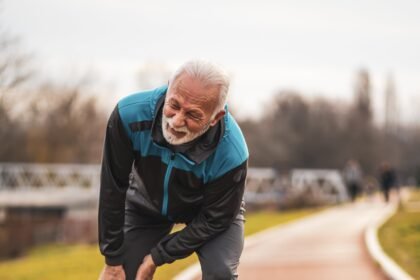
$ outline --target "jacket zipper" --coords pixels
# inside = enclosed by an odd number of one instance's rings
[[[162,215],[166,216],[167,215],[168,205],[168,194],[169,184],[169,180],[173,166],[175,157],[175,153],[172,153],[169,161],[168,164],[164,179],[164,189],[162,207]]]

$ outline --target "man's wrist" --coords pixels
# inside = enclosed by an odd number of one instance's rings
[[[163,258],[156,247],[152,249],[150,255],[152,260],[155,265],[156,266],[160,266],[164,264],[165,263]]]
[[[123,264],[123,257],[122,255],[120,256],[113,256],[111,257],[107,256],[105,257],[105,261],[106,265],[111,266],[118,266]]]
[[[154,261],[151,255],[152,254],[150,254],[146,256],[147,262],[151,263],[149,264],[155,267],[157,267],[157,266]]]

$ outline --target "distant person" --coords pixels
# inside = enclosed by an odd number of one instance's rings
[[[359,164],[354,160],[349,160],[346,165],[343,171],[343,177],[346,185],[347,191],[349,195],[352,202],[354,202],[359,194],[362,188],[362,173]]]
[[[166,86],[128,96],[119,102],[112,113],[107,125],[102,163],[99,206],[99,246],[106,263],[99,279],[151,280],[157,267],[187,257],[196,251],[201,265],[203,279],[236,279],[239,262],[243,247],[244,230],[243,197],[247,171],[248,151],[242,132],[225,105],[229,86],[229,79],[225,72],[214,64],[201,60],[194,60],[186,63],[177,70]],[[170,233],[174,223],[184,223],[186,228],[174,233]]]
[[[396,173],[393,167],[387,162],[383,162],[381,165],[380,170],[380,182],[381,190],[383,194],[385,202],[389,202],[389,194],[392,187],[396,187],[397,180],[396,175]]]
[[[372,201],[373,199],[374,192],[378,189],[378,183],[377,179],[373,176],[369,176],[365,179],[364,184],[364,191],[368,199],[368,200]]]

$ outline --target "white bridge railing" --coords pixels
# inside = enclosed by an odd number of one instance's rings
[[[9,163],[0,163],[0,189],[11,189],[57,187],[85,187],[87,188],[99,186],[100,170],[100,165],[96,164],[47,164]],[[267,188],[267,181],[273,182],[277,176],[272,169],[264,168],[250,168],[248,175],[248,181],[249,189],[254,191],[261,188]]]
[[[10,190],[14,189],[37,188],[51,187],[55,188],[62,187],[76,187],[95,188],[99,186],[100,165],[94,164],[34,164],[20,163],[16,164],[10,163],[0,163],[0,189],[6,189]]]
[[[288,195],[303,193],[310,191],[319,197],[333,201],[342,201],[346,200],[346,190],[341,180],[341,176],[337,170],[293,170],[287,175],[279,176],[274,169],[268,168],[249,168],[245,196],[246,201],[260,204],[271,203],[278,203]],[[25,190],[51,192],[60,192],[74,190],[82,188],[91,191],[92,194],[98,194],[100,175],[100,164],[24,164],[0,163],[0,191],[6,191]]]

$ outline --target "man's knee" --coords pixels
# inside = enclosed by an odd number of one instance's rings
[[[237,279],[237,265],[229,265],[228,263],[218,262],[217,262],[202,268],[202,279],[205,280],[228,280]]]
[[[243,247],[243,230],[244,222],[241,220],[236,220],[229,228],[229,229],[206,244],[196,253],[198,253],[201,265],[203,278],[205,280],[225,280],[238,279],[237,270]]]

